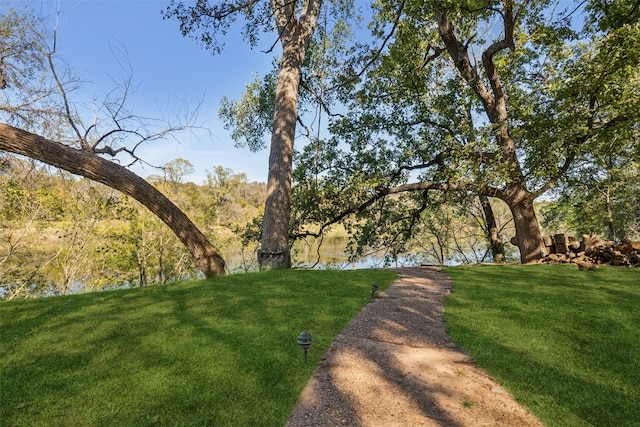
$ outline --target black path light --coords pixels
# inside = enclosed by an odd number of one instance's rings
[[[307,361],[307,353],[312,343],[312,338],[311,334],[306,331],[304,331],[299,334],[297,338],[297,342],[298,346],[304,350],[304,354],[305,362]]]
[[[371,286],[371,298],[373,298],[378,290],[379,290],[379,286],[378,283],[373,283]]]

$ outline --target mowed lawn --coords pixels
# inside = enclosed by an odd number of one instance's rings
[[[384,290],[397,276],[391,271],[363,270],[359,271],[276,271],[232,276],[209,281],[71,296],[0,303],[0,425],[12,426],[282,426],[323,353],[342,328],[370,300],[371,284],[376,281]],[[593,271],[579,271],[573,266],[530,265],[457,267],[444,269],[454,280],[455,288],[445,307],[445,319],[451,335],[499,382],[549,426],[640,426],[640,269],[603,268]],[[306,329],[315,337],[306,363],[296,343],[297,335]]]
[[[580,271],[571,265],[527,265],[523,266],[481,266],[448,268],[443,270],[454,279],[455,288],[446,305],[445,318],[449,332],[457,343],[468,351],[476,361],[548,426],[594,426],[613,427],[640,426],[640,269],[602,267],[593,271]]]
[[[283,426],[320,358],[333,339],[370,299],[372,282],[377,282],[383,290],[398,276],[395,272],[376,270],[353,271],[274,271],[231,276],[208,281],[62,297],[0,302],[0,425],[8,426]],[[306,329],[314,339],[306,362],[295,338]]]

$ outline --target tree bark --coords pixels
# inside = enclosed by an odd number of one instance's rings
[[[499,232],[491,205],[488,197],[480,194],[479,198],[483,210],[487,237],[492,253],[493,262],[504,262],[505,260],[504,246],[499,236]]]
[[[208,277],[225,275],[225,261],[204,235],[179,208],[153,186],[137,175],[125,168],[91,153],[75,149],[6,124],[0,124],[0,150],[26,156],[109,186],[137,200],[164,222],[176,235],[187,248],[193,257],[196,267]]]
[[[293,151],[297,116],[297,98],[303,61],[317,23],[322,0],[308,0],[306,5],[300,13],[299,20],[295,15],[295,2],[285,2],[281,4],[275,0],[271,0],[283,50],[277,86],[270,151],[266,201],[263,223],[261,247],[258,253],[258,260],[261,269],[291,268],[291,261],[289,243],[290,209]]]
[[[282,63],[279,74],[276,92],[276,102],[273,121],[274,125],[271,141],[267,193],[263,223],[261,247],[258,253],[259,264],[261,269],[290,268],[291,264],[289,244],[290,206],[293,152],[297,114],[297,96],[300,77],[301,60],[298,58],[299,54],[290,47],[284,49]]]
[[[542,233],[535,212],[533,202],[533,197],[523,184],[519,186],[513,185],[505,192],[506,197],[503,199],[510,209],[512,214],[516,231],[516,238],[520,252],[521,263],[525,264],[539,260],[545,255],[544,243]]]
[[[608,232],[609,230],[609,240],[616,241],[617,239],[614,221],[612,209],[611,204],[611,194],[610,187],[608,184],[604,192],[606,213]]]
[[[457,70],[481,102],[487,117],[494,126],[496,142],[501,151],[501,167],[508,171],[502,199],[509,207],[513,216],[522,263],[532,262],[543,257],[544,247],[542,235],[533,205],[534,195],[527,189],[516,151],[516,145],[509,132],[507,101],[506,93],[493,60],[498,53],[507,49],[516,49],[514,36],[515,20],[512,1],[504,1],[504,9],[501,13],[503,18],[503,38],[495,41],[482,53],[482,63],[489,86],[485,85],[469,56],[468,47],[457,38],[454,25],[450,19],[445,8],[438,9],[436,16],[440,36]],[[495,196],[490,194],[484,194],[488,196]]]

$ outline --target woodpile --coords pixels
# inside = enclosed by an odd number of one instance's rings
[[[605,265],[640,267],[640,241],[633,241],[629,239],[624,239],[618,244],[612,241],[603,241],[599,235],[583,235],[582,240],[578,240],[575,236],[564,234],[556,234],[552,236],[544,236],[546,255],[540,262],[557,264],[572,263],[577,265],[579,269],[594,269],[599,265]]]
[[[606,264],[616,266],[633,266],[640,267],[640,241],[632,241],[629,239],[624,239],[619,245],[612,241],[605,241],[596,235],[583,235],[582,241],[578,241],[575,237],[564,234],[557,234],[553,236],[545,236],[545,245],[547,249],[547,256],[541,261],[549,263],[574,263],[581,269],[594,269],[598,265]],[[551,243],[547,247],[547,237]]]

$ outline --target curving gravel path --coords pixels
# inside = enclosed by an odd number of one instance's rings
[[[448,276],[431,267],[412,267],[397,269],[401,276],[388,290],[372,300],[345,328],[336,338],[321,360],[288,420],[286,427],[369,426],[373,427],[462,426],[543,426],[538,420],[519,404],[484,372],[475,365],[471,358],[455,345],[447,334],[442,317],[444,302],[454,286]]]

